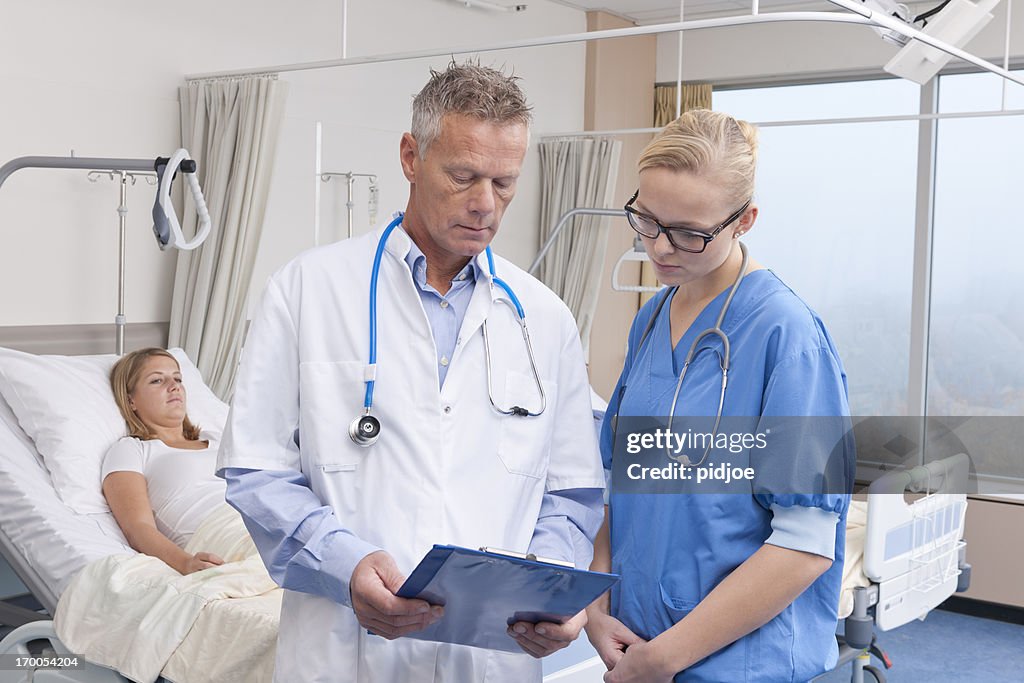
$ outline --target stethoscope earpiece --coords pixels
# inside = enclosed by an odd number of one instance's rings
[[[377,418],[369,414],[364,414],[353,420],[349,427],[349,435],[353,442],[362,447],[368,447],[374,444],[377,440],[381,431],[381,424]]]

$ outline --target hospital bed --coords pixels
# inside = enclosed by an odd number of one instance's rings
[[[888,473],[875,480],[869,487],[866,501],[853,501],[847,532],[847,564],[844,569],[844,589],[839,616],[845,616],[843,634],[839,636],[839,666],[852,663],[852,683],[863,683],[869,678],[884,683],[884,672],[870,663],[873,654],[888,668],[892,665],[876,640],[876,631],[888,631],[916,619],[921,619],[955,592],[969,589],[971,568],[966,559],[966,544],[963,538],[967,504],[967,489],[970,461],[966,454],[961,453],[913,469]]]
[[[130,679],[110,669],[83,662],[78,670],[44,671],[11,670],[11,655],[74,654],[60,640],[51,617],[58,613],[58,601],[84,568],[105,559],[139,557],[125,539],[107,507],[87,509],[88,500],[70,497],[70,491],[85,491],[103,501],[98,485],[99,469],[89,474],[90,468],[123,431],[123,423],[110,396],[106,378],[115,356],[35,356],[0,348],[0,479],[0,552],[31,593],[35,605],[0,603],[0,624],[17,627],[0,642],[0,683],[124,683]],[[265,644],[254,636],[258,624],[260,634],[274,636],[276,627],[269,631],[266,602],[252,599],[231,601],[230,609],[205,610],[188,635],[196,633],[168,662],[178,681],[193,679],[180,673],[188,670],[192,651],[208,656],[222,643],[208,637],[211,622],[238,614],[256,619],[246,640]],[[204,384],[198,370],[179,348],[175,350],[190,397],[190,414],[208,427],[223,424],[228,409]],[[218,657],[230,667],[242,656],[263,667],[263,660],[241,647],[236,657]],[[54,457],[53,435],[66,433],[59,461],[44,459],[41,450]],[[23,430],[12,405],[16,397],[22,418],[30,414],[33,427]],[[198,680],[213,679],[210,666],[204,666]],[[60,410],[70,402],[80,410]],[[153,680],[160,666],[145,680]],[[69,620],[68,626],[83,623]]]
[[[45,614],[15,605],[0,605],[0,620],[9,625],[18,627],[0,642],[0,654],[69,654],[57,637],[48,616],[54,613],[60,595],[80,569],[93,561],[112,554],[133,553],[111,514],[77,515],[60,500],[31,441],[19,426],[7,402],[0,396],[0,552],[43,609]],[[85,664],[84,669],[72,671],[39,671],[33,676],[26,670],[0,670],[0,683],[72,683],[126,683],[127,679],[108,669]]]

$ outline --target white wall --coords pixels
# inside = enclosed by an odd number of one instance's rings
[[[341,0],[319,0],[285,3],[268,0],[178,0],[171,5],[127,0],[39,0],[31,3],[5,2],[0,20],[0,164],[24,155],[148,158],[167,153],[180,143],[177,89],[187,73],[338,58],[341,54]],[[428,62],[421,61],[286,74],[291,90],[268,209],[266,238],[258,258],[255,290],[272,270],[312,242],[314,121],[324,120],[325,167],[381,173],[381,213],[403,207],[406,193],[397,160],[398,138],[407,129],[411,96],[426,81]],[[15,172],[0,190],[0,326],[111,322],[116,308],[117,183],[89,183],[82,171],[26,170]],[[386,53],[437,46],[476,45],[524,36],[585,30],[584,13],[538,0],[521,16],[472,10],[446,0],[349,0],[349,56]],[[536,110],[535,134],[582,127],[584,51],[583,45],[481,55],[484,62],[514,65]],[[175,256],[155,249],[149,229],[153,189],[139,185],[129,191],[127,313],[129,322],[160,322],[168,319]],[[534,147],[529,155],[522,186],[495,246],[522,264],[535,249],[533,223],[539,204],[539,167]],[[344,196],[335,184],[324,186],[323,222],[326,238],[341,236]],[[361,190],[359,220],[366,221],[364,183]]]
[[[882,67],[899,49],[885,42],[870,28],[857,25],[789,22],[692,31],[684,33],[683,64],[683,80],[718,83],[729,81],[757,81],[821,74],[864,71],[882,71]],[[992,21],[965,47],[968,51],[1001,64],[1005,38],[1005,0],[995,8]],[[678,33],[658,35],[658,52],[657,83],[673,82],[677,79],[678,59]],[[1024,14],[1018,6],[1012,17],[1011,56],[1024,56]],[[911,5],[917,10],[937,4]]]
[[[75,0],[39,0],[30,3],[4,2],[0,26],[0,164],[20,155],[45,155],[149,158],[168,153],[180,144],[177,90],[185,73],[246,64],[331,58],[340,50],[340,3],[335,0],[306,0],[300,15],[293,4],[261,0],[177,0],[172,4],[118,0],[83,2]],[[117,183],[89,183],[83,171],[25,170],[13,174],[0,190],[0,325],[95,323],[112,321],[116,309]],[[149,230],[153,188],[138,186],[129,191],[128,285],[126,309],[130,323],[168,320],[174,256],[156,250]]]
[[[398,156],[400,137],[409,127],[412,98],[429,77],[428,68],[444,68],[450,57],[356,66],[282,74],[291,87],[269,202],[266,226],[253,279],[252,300],[257,298],[267,277],[295,254],[313,245],[315,172],[315,123],[323,122],[323,170],[378,174],[380,191],[378,222],[405,208],[409,187],[402,174]],[[351,4],[349,57],[441,47],[471,46],[531,36],[586,31],[585,13],[552,3],[534,2],[525,13],[507,14],[471,9],[449,1],[410,2],[385,0]],[[540,170],[536,142],[546,132],[582,129],[584,101],[585,47],[581,44],[477,54],[482,63],[503,66],[522,77],[521,85],[534,108],[533,136],[516,197],[506,215],[494,244],[495,251],[526,267],[539,247]],[[346,188],[344,178],[321,184],[321,245],[347,236]],[[353,235],[371,230],[367,208],[368,182],[360,178],[356,184]]]

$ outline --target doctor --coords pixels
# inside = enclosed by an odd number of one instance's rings
[[[406,210],[392,228],[306,252],[272,276],[248,336],[218,467],[227,482],[227,500],[240,511],[272,575],[284,588],[275,682],[297,682],[540,681],[539,658],[572,642],[586,622],[584,612],[565,624],[514,624],[509,634],[533,657],[401,638],[444,617],[442,607],[395,597],[407,574],[434,543],[507,548],[586,563],[601,517],[602,469],[592,425],[589,388],[577,330],[570,312],[550,290],[507,261],[484,253],[514,195],[528,143],[529,108],[514,78],[478,64],[455,64],[435,73],[414,100],[411,132],[401,137],[400,160],[411,190]],[[531,324],[532,349],[522,335],[516,302]]]

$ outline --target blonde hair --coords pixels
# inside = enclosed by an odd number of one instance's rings
[[[753,197],[757,157],[757,128],[748,122],[736,119],[726,114],[705,109],[697,109],[686,112],[665,127],[645,148],[638,161],[638,172],[653,168],[666,168],[676,171],[684,171],[699,175],[715,177],[739,202]]]
[[[152,347],[142,349],[126,354],[116,362],[111,371],[110,380],[115,401],[126,423],[128,435],[143,440],[159,438],[139,417],[131,408],[131,397],[140,378],[146,362],[153,357],[166,357],[172,359],[180,369],[177,359],[165,349]],[[188,440],[198,440],[200,432],[199,426],[193,425],[186,414],[182,427],[183,436]]]

